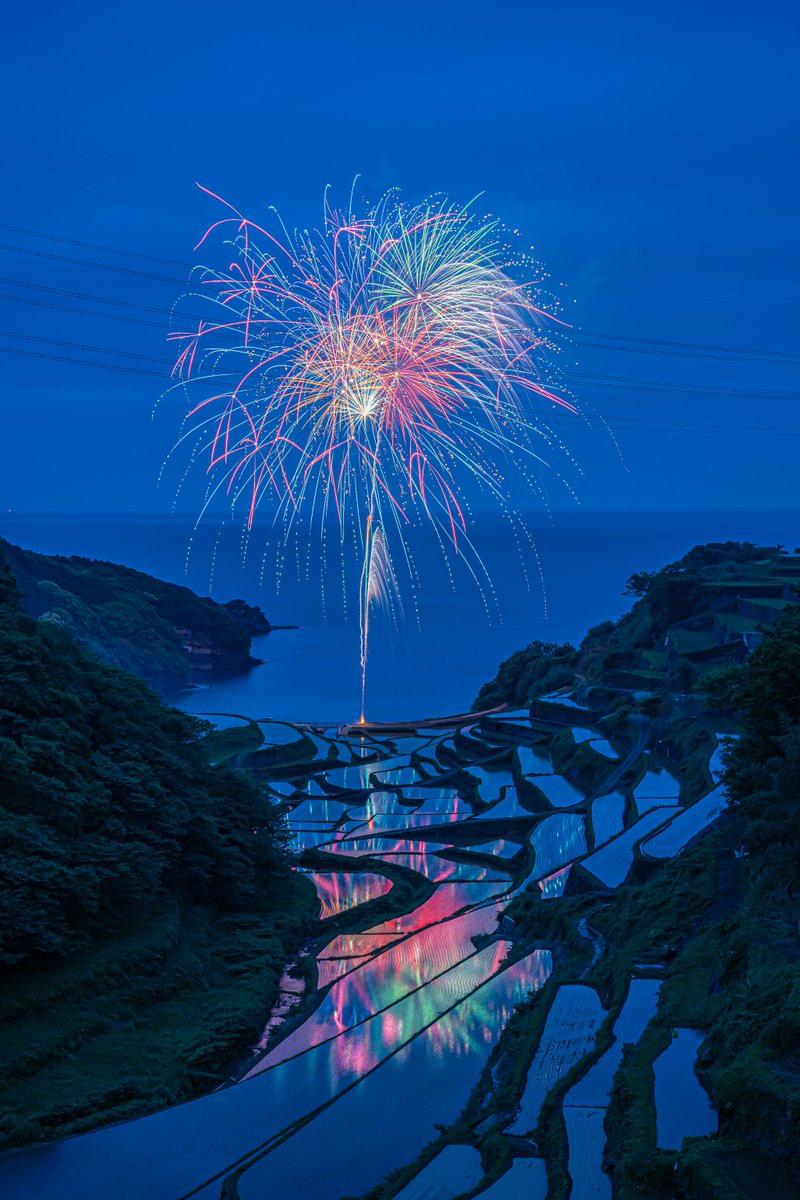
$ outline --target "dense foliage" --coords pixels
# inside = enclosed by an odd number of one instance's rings
[[[771,579],[773,571],[784,559],[781,547],[733,541],[698,545],[681,558],[657,571],[635,572],[627,581],[625,595],[635,598],[631,609],[614,622],[608,620],[589,630],[578,649],[535,641],[503,662],[495,679],[483,686],[475,703],[476,709],[503,702],[518,706],[559,687],[572,687],[577,683],[667,692],[690,691],[717,663],[745,654],[742,633],[762,629],[762,618],[740,614],[738,590],[761,584],[791,587],[791,578]]]
[[[574,677],[574,669],[577,662],[577,653],[571,644],[546,643],[536,640],[501,663],[496,678],[482,687],[474,704],[475,709],[480,710],[505,702],[514,705],[523,705],[535,694],[572,685]]]
[[[766,856],[777,881],[792,882],[800,870],[800,606],[793,606],[783,614],[772,633],[753,653],[742,667],[728,675],[729,695],[741,714],[742,735],[729,752],[726,783],[734,804],[749,818],[748,838],[751,849]]]
[[[53,621],[36,621],[22,611],[13,575],[0,557],[0,963],[49,962],[144,918],[169,895],[222,911],[258,908],[267,903],[286,874],[270,808],[247,778],[224,767],[209,767],[199,741],[204,727],[194,719],[162,704],[146,684],[98,659]]]
[[[25,609],[32,615],[68,629],[108,663],[134,672],[160,691],[184,686],[196,665],[184,647],[188,639],[177,631],[184,630],[210,650],[206,665],[226,670],[250,666],[250,635],[267,631],[270,625],[259,610],[235,600],[225,607],[184,587],[172,584],[123,566],[76,557],[48,556],[24,550],[0,539],[0,553],[4,555],[20,590]]]

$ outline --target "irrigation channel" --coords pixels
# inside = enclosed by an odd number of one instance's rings
[[[140,1119],[1,1159],[0,1192],[7,1200],[177,1200],[192,1197],[325,1200],[364,1195],[395,1169],[412,1163],[462,1111],[516,1007],[543,989],[553,969],[551,949],[515,943],[513,922],[503,915],[512,898],[526,888],[557,904],[574,872],[599,890],[619,887],[639,853],[671,858],[719,815],[726,801],[719,788],[685,808],[679,782],[648,757],[637,732],[624,747],[614,747],[593,727],[591,714],[557,696],[548,721],[547,707],[456,719],[450,727],[344,730],[259,721],[265,744],[247,757],[247,766],[260,774],[285,816],[299,869],[308,873],[319,895],[322,933],[283,978],[280,1001],[237,1078],[209,1095]],[[515,1157],[500,1179],[486,1178],[477,1143],[446,1146],[395,1192],[404,1200],[444,1200],[457,1195],[546,1197],[548,1176],[531,1137],[548,1090],[591,1051],[606,1014],[594,989],[577,981],[561,985],[552,1001],[516,1112],[489,1117],[510,1139]],[[633,972],[627,998],[614,1018],[612,1044],[571,1087],[563,1100],[573,1197],[612,1195],[603,1168],[603,1120],[625,1041],[637,1041],[656,1009],[660,980]],[[576,745],[597,755],[591,788],[578,771],[565,778],[553,770],[550,739],[570,729]],[[604,947],[589,928],[582,931],[599,955]],[[673,1121],[668,1144],[681,1136]]]

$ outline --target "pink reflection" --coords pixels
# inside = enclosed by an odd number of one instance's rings
[[[500,970],[510,947],[509,942],[497,941],[416,991],[408,994],[397,1003],[373,1016],[365,1011],[362,1025],[348,1027],[348,1032],[334,1041],[331,1047],[331,1067],[332,1083],[337,1084],[343,1077],[364,1074],[376,1067],[390,1053],[424,1028],[429,1027],[428,1038],[430,1047],[435,1054],[467,1052],[471,1047],[462,1022],[448,1020],[448,1010]]]
[[[497,942],[476,954],[473,937],[494,933],[502,901],[492,900],[484,906],[441,921],[390,945],[335,982],[317,1009],[300,1028],[288,1035],[253,1071],[267,1068],[359,1024],[376,1012],[387,1010],[414,992],[419,998],[415,1003],[429,1005],[433,997],[448,989],[463,995],[476,985],[475,973],[481,974],[489,960],[493,965],[503,959],[509,943]],[[375,1042],[375,1053],[383,1055],[385,1045],[380,1021],[374,1023],[371,1036]],[[353,960],[332,960],[350,966]],[[387,1028],[399,1017],[396,1011]],[[342,1054],[351,1053],[342,1046]]]
[[[436,851],[446,851],[454,848],[450,844],[411,837],[378,835],[371,837],[353,836],[330,844],[325,847],[326,851],[350,857],[377,856],[385,862],[404,866],[421,874],[433,882],[440,883],[450,879],[495,879],[504,872],[504,868],[486,868],[476,864],[439,857]]]
[[[321,919],[327,918],[388,893],[392,887],[392,881],[385,876],[367,871],[354,873],[328,872],[310,872],[309,876],[315,885],[321,905]]]
[[[507,872],[505,867],[485,867],[475,862],[459,861],[440,857],[435,854],[388,853],[380,856],[383,862],[404,866],[416,871],[432,882],[441,883],[447,880],[481,881],[498,880]],[[445,850],[452,847],[440,847]]]
[[[361,958],[326,959],[319,960],[317,965],[318,987],[322,990],[332,982],[366,961],[369,956]]]
[[[388,939],[392,937],[392,933],[375,933],[371,931],[358,933],[342,934],[334,938],[320,953],[318,959],[359,957],[371,954],[386,947]]]
[[[446,883],[439,885],[433,895],[410,913],[391,918],[371,928],[371,933],[406,933],[420,930],[428,926],[447,919],[468,906],[474,906],[491,899],[503,893],[508,886],[505,882],[474,882]]]

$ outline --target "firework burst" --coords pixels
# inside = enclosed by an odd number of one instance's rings
[[[514,463],[524,473],[556,441],[546,421],[555,406],[574,409],[552,382],[550,333],[559,319],[546,304],[530,260],[512,258],[499,223],[439,198],[414,206],[390,192],[376,204],[339,211],[326,204],[322,229],[289,233],[276,217],[269,228],[248,219],[223,200],[227,213],[206,232],[197,248],[223,243],[226,267],[198,267],[193,274],[193,296],[206,304],[206,315],[190,328],[175,328],[170,336],[181,347],[173,375],[190,397],[189,427],[213,480],[210,494],[225,488],[234,507],[244,506],[249,527],[264,504],[288,532],[301,513],[323,528],[333,512],[342,534],[351,527],[363,563],[360,588],[362,709],[371,604],[394,603],[397,593],[390,549],[394,540],[403,547],[403,528],[417,516],[432,523],[444,548],[469,551],[468,492],[477,484],[506,512],[512,511],[505,474]]]

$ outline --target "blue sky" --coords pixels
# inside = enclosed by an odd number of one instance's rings
[[[3,417],[0,511],[155,511],[171,507],[174,480],[158,490],[158,472],[182,413],[168,401],[150,418],[162,388],[166,320],[158,313],[175,301],[198,234],[214,209],[192,186],[198,179],[253,212],[274,203],[291,225],[315,221],[326,183],[344,196],[357,172],[369,197],[397,184],[411,201],[442,189],[461,202],[483,192],[485,207],[521,232],[561,285],[575,326],[610,339],[576,339],[574,392],[584,406],[607,417],[623,453],[603,430],[563,430],[584,473],[571,476],[582,504],[591,509],[796,507],[796,463],[800,446],[798,316],[796,6],[788,4],[408,4],[153,4],[38,5],[6,15],[1,61],[6,120],[0,139],[0,349],[0,401]],[[88,242],[172,261],[160,264],[73,243]],[[575,506],[554,476],[549,490],[554,508]],[[88,365],[91,361],[126,366],[118,373]]]

